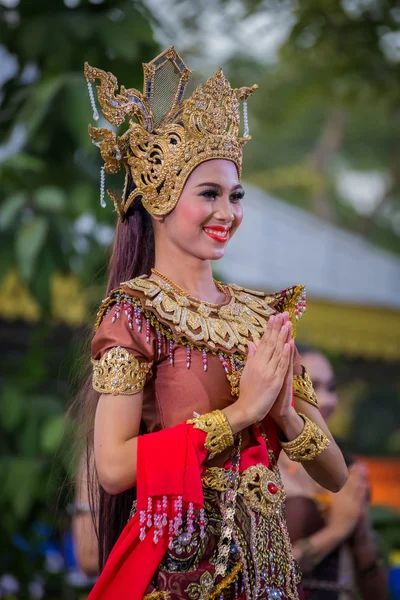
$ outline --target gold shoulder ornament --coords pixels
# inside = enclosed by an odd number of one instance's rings
[[[116,347],[106,352],[99,360],[91,359],[93,367],[93,379],[92,377],[93,388],[101,394],[121,395],[132,395],[137,393],[142,390],[146,382],[146,378],[152,367],[153,362],[141,362],[130,352],[126,348]]]
[[[302,375],[295,375],[293,379],[293,387],[294,395],[317,408],[319,408],[317,399],[310,376],[308,374],[305,368],[303,367]]]

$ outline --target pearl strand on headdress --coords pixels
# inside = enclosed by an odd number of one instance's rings
[[[93,112],[93,119],[97,121],[99,118],[99,116],[96,105],[93,91],[91,81],[87,80],[88,91],[91,104]]]
[[[102,208],[106,208],[105,195],[105,175],[104,166],[102,166],[100,170],[100,204]]]
[[[243,110],[244,130],[244,134],[243,134],[245,138],[249,136],[249,131],[248,112],[247,101],[243,101]]]

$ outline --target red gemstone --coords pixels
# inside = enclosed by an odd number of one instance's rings
[[[278,493],[278,489],[276,485],[274,483],[270,482],[267,484],[267,488],[270,493],[274,495]]]

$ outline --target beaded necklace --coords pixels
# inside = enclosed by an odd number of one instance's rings
[[[173,289],[181,295],[187,297],[193,302],[200,305],[205,305],[211,307],[218,307],[222,304],[214,303],[200,299],[192,295],[187,292],[177,284],[157,270],[153,268],[151,270],[152,274],[160,278],[170,285]],[[218,290],[220,290],[224,295],[226,301],[227,297],[227,292],[225,288],[221,283],[214,279],[213,281]]]

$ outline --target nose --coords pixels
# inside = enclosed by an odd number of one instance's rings
[[[216,209],[214,215],[217,219],[226,224],[231,224],[235,217],[233,213],[231,203],[228,196],[226,198],[225,195],[220,197],[216,203]]]

